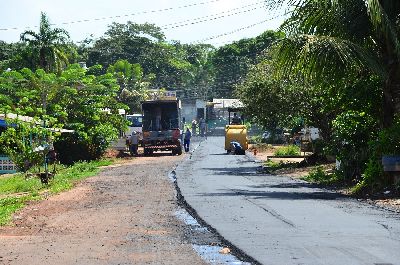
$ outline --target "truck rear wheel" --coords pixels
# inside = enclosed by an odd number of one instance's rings
[[[144,148],[144,155],[147,156],[148,156],[153,154],[153,150],[152,149]]]
[[[182,155],[182,148],[180,147],[178,148],[177,149],[177,153],[178,155]]]
[[[182,153],[182,149],[180,147],[172,149],[172,155],[181,155]]]

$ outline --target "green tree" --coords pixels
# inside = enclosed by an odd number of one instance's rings
[[[88,65],[101,64],[107,68],[120,60],[125,60],[132,64],[139,64],[143,70],[144,76],[154,75],[151,81],[151,88],[158,89],[162,87],[175,90],[185,87],[191,73],[192,65],[188,60],[189,54],[185,47],[177,42],[167,42],[161,29],[152,24],[137,24],[129,22],[125,24],[114,23],[110,25],[106,33],[88,49]]]
[[[4,71],[9,68],[14,70],[18,70],[24,68],[28,68],[35,71],[36,65],[35,60],[33,54],[32,48],[24,43],[20,42],[16,43],[8,43],[0,41],[0,71]]]
[[[225,45],[217,49],[213,55],[212,62],[215,69],[215,91],[216,95],[224,97],[232,97],[234,92],[234,86],[242,81],[252,66],[259,63],[265,50],[270,47],[272,43],[283,37],[283,33],[271,31],[267,31],[254,38],[242,39],[242,40]]]
[[[126,60],[118,60],[115,64],[108,66],[107,72],[112,74],[118,81],[120,87],[119,92],[119,100],[130,107],[130,113],[138,112],[141,108],[140,102],[144,100],[148,97],[148,93],[149,89],[152,79],[152,75],[144,77],[143,71],[142,67],[138,64],[131,64]]]
[[[277,127],[284,128],[291,128],[298,127],[300,121],[305,124],[319,128],[323,138],[327,140],[331,138],[332,130],[330,124],[332,118],[334,118],[334,114],[337,109],[326,107],[332,104],[323,99],[332,99],[328,96],[329,90],[324,88],[307,83],[300,79],[288,79],[284,81],[273,79],[272,61],[266,57],[262,62],[252,67],[246,77],[236,88],[236,94],[244,104],[246,115],[265,128],[273,132]]]
[[[126,109],[125,105],[118,102],[118,95],[119,87],[115,78],[110,73],[98,76],[91,75],[87,75],[85,70],[76,64],[72,64],[61,75],[58,79],[58,88],[53,96],[49,99],[48,115],[54,117],[63,122],[65,128],[72,129],[76,133],[68,134],[63,134],[55,144],[56,149],[60,151],[60,157],[63,162],[69,164],[81,160],[90,160],[97,159],[102,156],[113,140],[117,138],[120,130],[124,130],[126,126],[124,118],[118,114],[118,109]]]
[[[0,134],[1,153],[3,153],[10,157],[11,159],[16,165],[19,171],[25,171],[34,166],[40,165],[44,163],[44,154],[45,150],[44,148],[48,143],[48,139],[53,138],[52,132],[48,131],[41,127],[34,124],[36,123],[30,123],[22,122],[16,119],[8,119],[7,121],[14,126],[8,127],[5,131]]]
[[[37,56],[38,62],[39,67],[47,72],[53,72],[55,71],[60,72],[62,66],[68,64],[68,59],[63,49],[70,35],[64,29],[56,28],[52,29],[50,23],[46,14],[42,12],[40,21],[39,32],[37,33],[33,31],[29,30],[22,33],[20,39],[24,42],[28,43],[32,48]]]
[[[278,73],[284,75],[301,73],[304,77],[321,82],[336,82],[341,79],[359,75],[364,76],[366,72],[378,75],[382,80],[381,84],[382,102],[381,108],[382,112],[380,119],[383,127],[390,127],[396,114],[400,112],[400,44],[399,40],[400,26],[398,19],[400,12],[400,1],[372,0],[325,0],[321,1],[307,0],[266,0],[272,7],[286,2],[293,8],[289,18],[281,28],[287,33],[287,37],[276,46],[275,56]]]
[[[31,116],[41,121],[41,126],[45,120],[45,127],[52,127],[72,129],[75,133],[62,134],[55,143],[61,161],[68,164],[81,160],[89,160],[96,159],[103,155],[113,139],[117,138],[119,130],[124,130],[126,126],[124,118],[118,114],[118,109],[127,108],[127,106],[118,102],[118,95],[119,87],[116,79],[110,73],[98,76],[90,75],[77,64],[72,64],[58,76],[53,73],[46,73],[43,69],[39,69],[34,72],[26,68],[18,71],[3,72],[0,76],[0,100],[1,104],[0,113],[14,113]],[[16,150],[29,150],[19,143]],[[10,130],[9,135],[22,135],[15,131]],[[44,109],[42,104],[43,100],[43,95],[45,95],[46,104]],[[21,137],[14,137],[14,140],[21,142]]]
[[[212,54],[215,50],[214,46],[207,44],[182,44],[177,42],[174,43],[175,49],[179,51],[181,60],[182,60],[187,62],[182,69],[181,76],[182,76],[180,90],[178,94],[180,98],[187,98],[191,99],[198,98],[205,100],[211,100],[214,94],[213,90],[215,75],[215,71],[212,62]]]
[[[88,54],[88,64],[89,66],[97,64],[103,65],[106,69],[118,60],[127,60],[131,63],[138,63],[142,65],[147,73],[152,72],[146,67],[152,63],[152,61],[145,62],[147,64],[142,64],[143,59],[147,58],[147,53],[153,50],[161,42],[165,40],[164,34],[162,33],[161,29],[152,24],[144,23],[146,24],[138,24],[130,22],[123,24],[113,22],[109,27],[104,36],[94,42],[93,47],[90,48]]]

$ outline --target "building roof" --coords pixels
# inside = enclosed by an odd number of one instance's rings
[[[241,108],[243,107],[243,103],[238,99],[213,99],[213,102],[214,108],[218,109],[227,108]]]
[[[18,120],[22,122],[33,123],[37,125],[41,125],[44,123],[40,120],[34,119],[33,117],[20,115],[12,113],[6,113],[8,114],[0,113],[0,126],[2,127],[11,126],[7,123],[6,119],[14,120]],[[72,133],[75,131],[73,130],[58,128],[45,128],[48,130],[53,132],[68,133]]]
[[[31,123],[33,122],[40,123],[40,121],[34,119],[34,118],[27,116],[20,115],[12,113],[6,113],[8,114],[0,113],[0,120],[4,120],[9,119],[14,120],[16,119],[23,122],[27,122]]]

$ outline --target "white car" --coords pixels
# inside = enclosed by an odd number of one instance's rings
[[[270,138],[271,134],[269,131],[265,131],[262,135],[263,140],[264,139],[266,139]]]

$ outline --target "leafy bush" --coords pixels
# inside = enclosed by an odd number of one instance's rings
[[[335,173],[329,174],[327,174],[322,166],[317,166],[306,176],[301,179],[311,182],[326,185],[331,185],[336,183],[340,181],[339,180],[338,175],[334,174]]]
[[[290,145],[288,146],[284,146],[277,149],[274,154],[276,156],[296,156],[300,155],[300,148],[298,146],[294,145]]]
[[[38,126],[32,126],[29,124],[21,122],[17,120],[10,120],[9,123],[14,125],[9,127],[3,132],[1,133],[0,138],[1,151],[11,158],[19,171],[26,171],[31,167],[43,163],[43,159],[44,153],[34,150],[39,147],[44,147],[48,145],[48,136],[50,139],[50,132]]]
[[[373,141],[370,141],[368,146],[370,151],[370,156],[368,161],[366,164],[366,168],[360,182],[354,187],[353,192],[356,194],[367,192],[376,192],[381,190],[386,187],[393,186],[396,190],[396,183],[392,183],[392,179],[383,171],[383,167],[381,162],[382,156],[389,155],[400,155],[400,117],[396,117],[394,125],[389,128],[382,130],[378,135],[377,139]]]
[[[261,135],[257,135],[255,136],[251,136],[249,140],[249,143],[252,144],[259,144],[263,142],[263,139]]]
[[[0,99],[2,103],[0,112],[7,113],[15,113],[28,116],[42,120],[46,120],[46,127],[65,128],[75,130],[74,134],[65,134],[54,144],[57,152],[62,161],[71,164],[76,161],[97,159],[101,157],[113,139],[117,137],[119,131],[124,131],[126,127],[126,120],[118,113],[118,109],[127,109],[126,105],[120,103],[119,96],[120,88],[116,78],[110,73],[96,76],[91,75],[77,64],[69,65],[69,66],[58,75],[39,69],[34,72],[29,69],[0,73],[0,94],[4,96]],[[30,149],[36,148],[32,143],[25,144],[29,138],[30,132],[21,132],[22,125],[14,133],[10,127],[9,133],[2,138],[9,148],[6,152],[17,165],[19,169],[23,168],[26,160],[32,161],[34,153]],[[46,135],[40,132],[36,135]]]
[[[370,115],[364,112],[352,111],[350,110],[338,115],[333,122],[334,135],[333,142],[333,151],[341,162],[340,170],[346,179],[359,179],[365,168],[366,163],[370,155],[368,143],[374,136],[374,132],[377,125],[375,119]]]
[[[63,134],[54,145],[56,149],[59,153],[59,160],[64,164],[71,165],[77,161],[88,161],[95,160],[99,159],[103,155],[113,139],[117,138],[118,132],[116,129],[109,125],[100,125],[95,129],[91,130],[90,129],[88,133],[78,132],[70,134]]]

